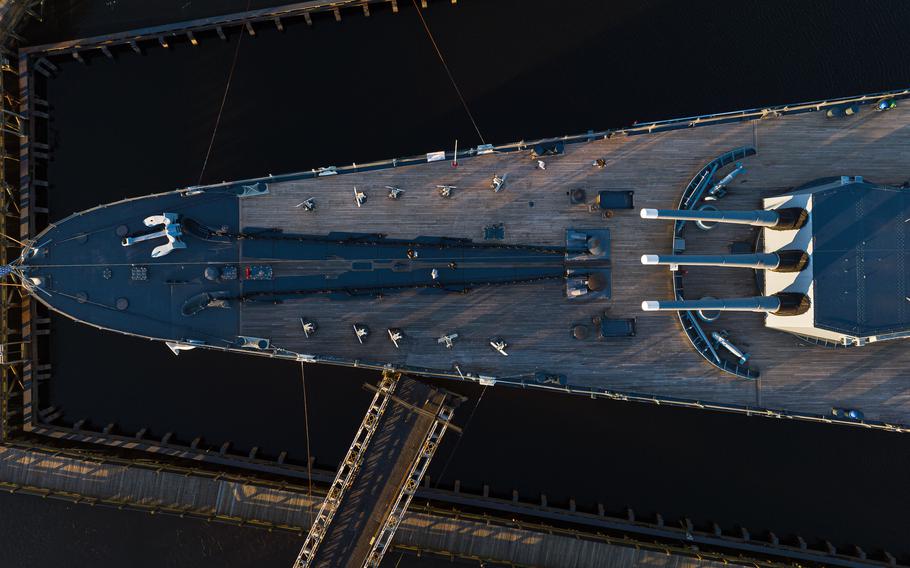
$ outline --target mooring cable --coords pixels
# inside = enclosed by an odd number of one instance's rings
[[[421,10],[418,6],[416,0],[412,0],[414,6],[417,11],[419,18],[447,74],[449,79],[457,94],[482,144],[486,144],[478,126],[453,76],[439,47],[422,14]]]
[[[457,451],[463,437],[463,433],[456,441],[455,445],[445,462],[438,478],[434,487],[438,488],[442,481],[445,473],[449,466]],[[487,385],[484,385],[480,395],[477,400],[463,428],[463,432],[466,432],[487,389]]]
[[[307,391],[304,365],[306,364],[302,362],[300,364],[302,385],[303,389],[305,428],[305,437],[307,460],[308,495],[312,499],[312,459],[310,447],[309,427],[308,418],[308,408]]]
[[[229,91],[234,73],[239,53],[239,49],[243,39],[244,35],[242,27],[235,50],[227,81],[213,131],[200,173],[197,184],[201,185],[202,181],[214,143]],[[252,0],[248,0],[245,12],[249,11]]]

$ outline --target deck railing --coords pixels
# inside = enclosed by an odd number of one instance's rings
[[[679,311],[677,315],[688,339],[699,354],[712,365],[723,371],[744,379],[755,380],[759,375],[758,371],[721,357],[703,330],[694,311]],[[718,170],[736,161],[756,154],[755,147],[747,146],[729,151],[715,158],[703,167],[692,179],[684,190],[679,200],[678,209],[692,210],[698,205]],[[677,239],[682,239],[687,225],[686,220],[676,220],[674,224],[673,241],[670,248],[676,255],[683,250],[677,245]],[[676,300],[684,300],[683,276],[677,271],[670,271]]]

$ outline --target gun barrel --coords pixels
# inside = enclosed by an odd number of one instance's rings
[[[786,249],[770,253],[733,254],[727,255],[642,255],[641,262],[645,265],[676,265],[699,266],[715,266],[771,270],[777,272],[799,272],[807,266],[809,261],[809,255],[804,251],[797,249]]]
[[[701,221],[711,223],[741,224],[764,227],[776,230],[790,230],[802,228],[808,219],[808,212],[801,208],[784,208],[773,210],[728,211],[700,210],[676,210],[646,209],[642,208],[639,215],[645,219],[665,219],[691,221]]]
[[[643,255],[640,262],[645,265],[677,265],[700,266],[720,266],[740,268],[765,269],[775,269],[781,264],[781,257],[775,253],[756,253],[752,254],[710,255]]]
[[[673,301],[642,301],[642,310],[647,311],[684,311],[695,310],[728,311],[775,312],[781,308],[781,300],[774,296],[758,296],[745,298],[724,299],[677,300]]]
[[[770,210],[735,211],[687,210],[642,209],[640,214],[643,219],[664,219],[713,222],[733,224],[742,224],[756,226],[773,227],[778,224],[780,217],[776,211]]]
[[[770,296],[758,296],[743,298],[722,299],[706,298],[695,300],[674,300],[670,301],[656,300],[642,302],[642,311],[687,311],[698,310],[721,311],[745,311],[771,313],[782,316],[793,316],[805,313],[810,309],[811,304],[807,295],[796,293],[780,293]]]

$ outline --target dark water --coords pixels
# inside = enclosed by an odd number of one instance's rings
[[[909,85],[910,3],[766,2],[742,5],[645,2],[462,0],[456,5],[435,1],[425,14],[487,142],[496,143],[619,126],[639,121],[876,91]],[[905,474],[910,463],[908,438],[882,433],[495,388],[486,390],[460,442],[451,436],[432,466],[431,478],[508,494],[514,487],[530,499],[543,491],[553,503],[575,497],[581,509],[603,502],[611,512],[631,506],[643,517],[660,511],[670,522],[687,515],[697,523],[791,534],[910,556]],[[231,88],[203,182],[210,182],[407,155],[479,142],[409,2],[400,1],[401,14],[377,7],[369,19],[352,11],[340,24],[322,17],[313,28],[291,24],[284,34],[265,28],[241,41]],[[141,57],[123,51],[113,63],[99,55],[86,66],[66,62],[49,89],[54,111],[51,210],[56,218],[101,202],[194,184],[198,180],[239,37],[224,42],[205,36],[197,49],[174,40],[172,50],[150,49]],[[97,427],[115,421],[127,433],[148,426],[154,436],[171,430],[186,441],[200,434],[212,445],[229,440],[241,451],[256,445],[272,456],[285,449],[299,461],[305,456],[301,379],[297,365],[240,356],[192,352],[174,358],[161,345],[99,332],[58,319],[54,322],[52,403],[64,408],[68,422],[87,417]],[[78,565],[146,562],[155,566],[286,565],[298,541],[280,535],[2,496],[0,520],[9,530],[0,541],[0,565],[34,566],[73,557]],[[319,465],[333,467],[346,449],[369,396],[359,386],[376,375],[355,370],[308,366],[310,440]],[[37,42],[235,10],[245,1],[165,2],[155,11],[139,2],[69,1],[49,10],[50,25],[31,33]],[[472,396],[459,415],[466,422],[482,391],[475,386],[446,384]]]

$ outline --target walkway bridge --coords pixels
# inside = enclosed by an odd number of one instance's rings
[[[379,565],[430,462],[447,428],[457,428],[450,424],[454,409],[461,399],[450,393],[433,388],[398,374],[385,373],[350,447],[316,515],[294,567],[374,567]]]

